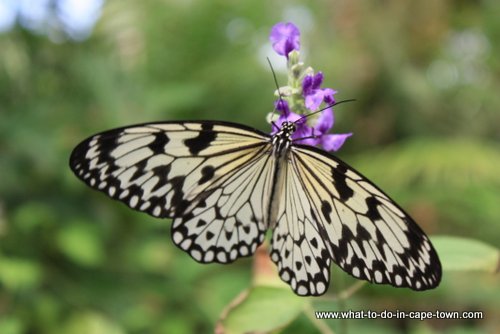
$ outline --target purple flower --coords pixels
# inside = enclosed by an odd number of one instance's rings
[[[288,59],[288,54],[293,50],[300,50],[300,32],[298,28],[292,23],[279,23],[272,27],[270,36],[270,40],[272,44],[273,49],[280,55],[286,56]]]
[[[320,87],[323,81],[323,74],[320,72],[314,75],[309,75],[305,76],[302,83],[302,87],[303,95],[305,99],[305,105],[308,109],[312,111],[316,111],[323,102],[331,105],[335,103],[334,95],[336,92],[335,90],[328,88],[321,89]]]
[[[326,133],[333,127],[334,123],[334,116],[332,108],[328,108],[324,110],[323,110],[318,118],[317,118],[315,126],[314,125],[315,130],[319,132],[319,134],[324,134]]]
[[[326,104],[331,105],[335,104],[335,100],[334,95],[335,94],[338,92],[330,88],[324,88],[323,90],[322,88],[323,94],[323,100]]]
[[[346,139],[352,135],[352,133],[340,134],[330,134],[328,133],[334,124],[334,116],[332,108],[328,108],[321,112],[314,125],[315,126],[309,126],[304,116],[291,111],[286,100],[279,100],[275,101],[275,109],[280,112],[279,118],[272,124],[276,125],[273,127],[272,134],[275,134],[282,126],[283,122],[287,121],[296,123],[297,130],[292,134],[292,138],[299,144],[314,146],[321,145],[326,151],[337,151],[344,143]]]
[[[278,119],[272,124],[276,126],[273,128],[272,134],[276,133],[281,127],[283,122],[287,121],[290,122],[296,122],[297,126],[297,131],[301,125],[306,123],[305,119],[300,120],[302,116],[293,112],[291,112],[287,101],[285,100],[276,100],[275,103],[275,110],[279,111],[280,115]]]
[[[322,72],[319,72],[314,75],[310,75],[310,74],[305,76],[302,83],[302,87],[304,96],[308,95],[313,93],[313,91],[319,89],[323,81],[323,76]]]
[[[353,135],[351,134],[353,133],[348,133],[344,134],[325,134],[321,136],[319,144],[327,151],[335,151],[339,150],[344,143],[347,138]]]
[[[275,101],[274,106],[275,106],[275,110],[280,112],[280,116],[279,117],[276,121],[272,122],[272,130],[271,134],[274,134],[279,131],[283,122],[286,121],[292,121],[292,122],[298,119],[300,117],[295,117],[295,115],[299,116],[301,116],[291,112],[287,101],[285,100],[280,100],[282,99]]]
[[[334,115],[331,107],[335,104],[334,96],[337,92],[330,88],[321,88],[323,81],[323,75],[320,71],[315,74],[305,74],[311,72],[299,61],[300,37],[300,31],[293,23],[278,23],[271,29],[270,40],[274,50],[279,54],[287,57],[288,69],[289,71],[287,93],[275,102],[275,110],[279,112],[279,117],[273,123],[272,135],[278,132],[284,121],[296,123],[296,130],[292,135],[294,143],[313,146],[320,145],[327,151],[337,150],[342,146],[346,139],[352,135],[351,133],[339,134],[333,134],[329,133],[334,124]],[[323,103],[327,105],[320,115],[307,117],[308,111],[317,112]],[[289,53],[295,50],[294,56],[289,57]]]
[[[314,146],[320,145],[327,151],[337,151],[352,134],[350,133],[332,134],[328,133],[333,126],[334,120],[333,110],[330,108],[323,110],[313,126],[309,126],[304,116],[291,111],[287,101],[279,100],[275,102],[276,110],[280,111],[280,115],[274,124],[272,134],[275,134],[281,127],[284,122],[294,122],[298,129],[292,134],[292,138],[298,144]]]
[[[280,99],[276,101],[275,102],[275,110],[281,112],[281,114],[286,116],[290,114],[290,112],[291,112],[287,101],[285,100]]]
[[[320,115],[316,121],[315,125],[311,128],[307,136],[314,137],[306,140],[298,141],[302,144],[305,144],[314,146],[318,145],[322,146],[325,150],[330,151],[337,151],[344,143],[346,139],[352,135],[352,133],[340,134],[330,134],[328,133],[333,126],[334,122],[334,116],[332,108],[328,108],[323,111]],[[296,138],[293,135],[292,138]]]
[[[337,151],[344,143],[346,139],[352,135],[352,133],[340,134],[327,134],[334,125],[334,116],[332,108],[326,108],[321,114],[318,118],[314,127],[314,130],[319,134],[318,141],[315,145],[321,145],[325,150],[330,151]]]

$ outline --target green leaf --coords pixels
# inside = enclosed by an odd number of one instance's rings
[[[5,257],[0,257],[0,283],[4,285],[9,290],[27,289],[36,287],[40,282],[42,278],[42,269],[40,265],[33,261],[21,258]]]
[[[156,238],[154,239],[146,240],[134,249],[130,255],[133,259],[135,264],[145,271],[156,272],[163,275],[171,260],[171,254],[169,250],[168,243],[170,241],[163,238]]]
[[[98,231],[96,229],[91,223],[83,222],[79,222],[68,225],[59,232],[57,240],[59,247],[64,254],[78,264],[91,267],[96,266],[102,263],[104,256],[104,252]]]
[[[477,240],[465,238],[448,236],[438,236],[431,238],[442,263],[444,270],[480,271],[484,271],[492,273],[497,272],[500,264],[500,253],[499,249]]]
[[[22,322],[18,318],[10,316],[11,317],[4,317],[0,318],[0,333],[5,334],[20,334],[25,332],[24,326]]]
[[[53,222],[57,221],[54,216],[54,212],[52,211],[50,206],[45,203],[33,201],[30,201],[22,205],[14,211],[13,219],[13,225],[19,228],[23,232],[32,232],[36,228],[40,226],[49,226],[53,224]]]
[[[297,296],[289,289],[265,286],[257,286],[240,295],[228,308],[225,313],[219,321],[217,328],[217,333],[233,334],[253,332],[267,332],[279,329],[285,326],[291,322],[301,313],[304,308],[305,304],[309,302],[308,298],[301,297]]]
[[[83,334],[87,333],[100,334],[123,334],[124,332],[117,323],[114,322],[100,313],[89,311],[85,311],[83,312],[75,313],[65,322],[60,333],[71,334]]]

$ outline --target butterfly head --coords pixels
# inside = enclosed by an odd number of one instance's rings
[[[293,122],[286,121],[282,123],[281,131],[288,133],[290,137],[296,130],[296,124]]]
[[[274,148],[275,154],[280,155],[286,153],[289,149],[292,143],[292,136],[296,129],[296,123],[286,121],[282,123],[280,130],[272,136],[272,143]]]

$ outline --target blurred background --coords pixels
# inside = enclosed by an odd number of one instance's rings
[[[284,60],[273,56],[268,39],[270,28],[279,21],[293,21],[301,30],[303,61],[325,74],[325,86],[338,90],[337,99],[356,98],[356,102],[337,106],[335,132],[354,132],[338,155],[375,182],[401,204],[430,235],[468,236],[497,247],[500,239],[500,93],[500,2],[492,0],[476,1],[302,1],[258,0],[246,1],[158,0],[154,1],[110,0],[0,0],[0,333],[210,333],[225,306],[251,283],[251,259],[242,259],[231,265],[200,265],[170,242],[170,222],[135,212],[84,185],[70,171],[67,158],[75,145],[89,135],[111,128],[147,121],[187,119],[214,119],[241,122],[269,132],[265,117],[273,108],[275,86],[265,56],[270,56],[281,84],[285,84]],[[369,284],[344,303],[321,301],[321,309],[466,310],[486,312],[484,320],[353,320],[346,322],[325,322],[332,331],[356,333],[500,333],[500,287],[498,274],[446,272],[439,289],[422,293]],[[326,332],[301,314],[284,329],[285,333]],[[354,282],[335,267],[330,291],[334,293]]]

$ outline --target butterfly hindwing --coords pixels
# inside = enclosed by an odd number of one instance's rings
[[[268,136],[250,128],[226,122],[166,122],[147,124],[111,130],[89,138],[76,147],[70,158],[70,165],[75,174],[90,186],[124,203],[133,209],[145,212],[156,217],[174,218],[172,226],[172,236],[174,243],[187,252],[199,262],[232,262],[238,257],[251,255],[263,240],[266,229],[261,208],[266,206],[264,193],[269,193],[270,163],[271,155],[262,153],[270,148]],[[245,198],[239,195],[243,191]]]
[[[273,156],[263,152],[269,150],[269,145],[264,145],[258,149],[242,149],[216,158],[219,165],[214,166],[214,172],[217,176],[209,186],[192,190],[188,199],[190,203],[183,216],[174,219],[172,227],[172,237],[175,243],[185,250],[196,260],[200,262],[213,262],[226,263],[231,262],[241,256],[248,256],[254,253],[258,245],[262,243],[267,227],[264,214],[268,205],[272,178]]]
[[[284,181],[278,208],[277,220],[272,239],[271,258],[277,265],[280,277],[299,295],[321,295],[327,290],[330,276],[331,252],[327,250],[328,245],[323,241],[327,240],[322,227],[322,223],[318,221],[319,214],[312,213],[316,208],[309,193],[311,190],[304,185],[300,171],[296,168],[301,167],[295,163],[293,154],[284,168]]]

